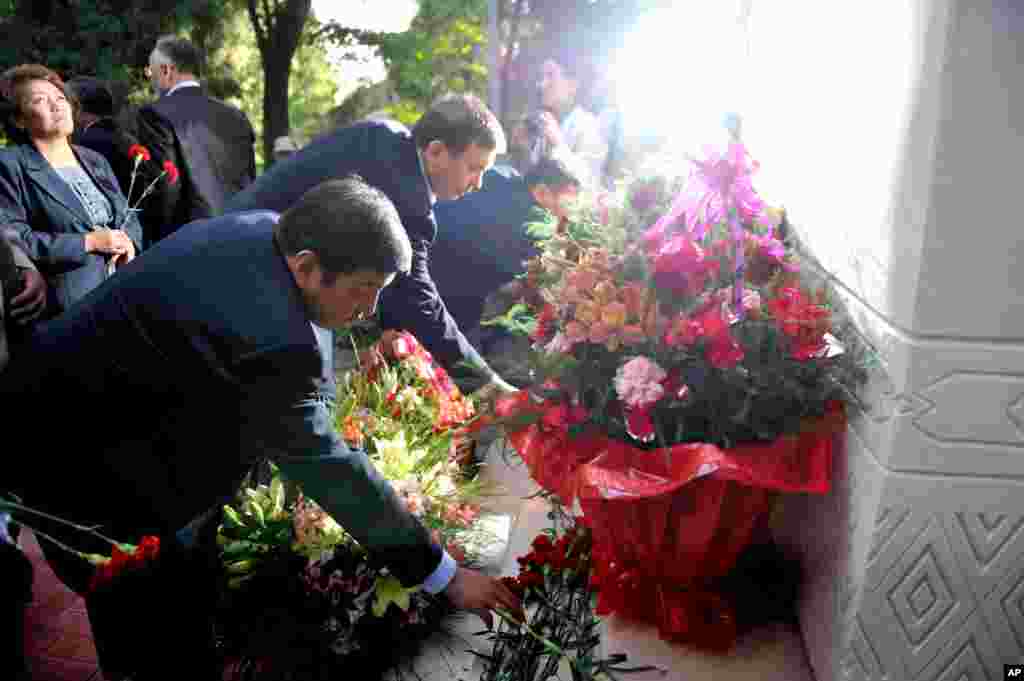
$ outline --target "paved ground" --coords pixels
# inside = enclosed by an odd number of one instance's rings
[[[64,586],[45,562],[35,537],[29,532],[22,532],[22,547],[34,565],[33,602],[26,612],[26,650],[33,681],[102,681],[103,677],[98,669],[95,649],[83,600]]]

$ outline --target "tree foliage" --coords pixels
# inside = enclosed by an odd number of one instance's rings
[[[293,93],[288,100],[290,134],[298,143],[308,142],[326,127],[329,114],[336,101],[338,67],[330,62],[325,48],[321,41],[303,40],[293,57],[291,71],[291,89]],[[261,58],[247,12],[243,9],[229,18],[223,27],[225,38],[220,49],[210,56],[211,68],[233,77],[237,93],[230,100],[248,114],[259,140],[264,128],[263,104],[265,88]],[[313,35],[318,29],[319,23],[312,15],[307,21],[306,35]],[[257,150],[257,164],[264,165],[264,151],[259,144]]]
[[[487,0],[421,0],[418,12],[408,31],[400,33],[381,33],[351,29],[335,23],[325,25],[320,34],[336,44],[346,45],[359,44],[374,46],[386,65],[389,83],[399,100],[385,107],[392,116],[408,124],[415,122],[435,98],[447,92],[470,92],[486,97],[488,72],[486,65],[487,23]]]
[[[290,122],[289,101],[292,60],[299,45],[311,11],[312,0],[247,0],[248,12],[260,53],[264,76],[263,115],[263,145],[265,158],[270,158],[274,139],[289,134]]]
[[[230,8],[230,0],[78,0],[72,4],[55,0],[3,0],[4,11],[0,13],[0,63],[11,65],[22,63],[43,63],[65,76],[91,75],[122,83],[126,91],[141,94],[147,86],[141,71],[156,40],[161,34],[191,31],[210,36],[203,47],[209,49],[216,38],[214,28]]]

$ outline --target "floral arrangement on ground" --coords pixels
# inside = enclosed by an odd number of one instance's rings
[[[217,538],[226,578],[217,622],[221,647],[236,679],[327,679],[358,666],[362,678],[371,678],[400,667],[416,655],[423,641],[442,630],[442,619],[453,613],[445,597],[405,588],[314,502],[287,484],[270,464],[244,484],[235,503],[226,506]],[[483,486],[460,467],[455,457],[458,428],[473,415],[473,408],[412,335],[389,332],[362,354],[359,368],[342,375],[336,417],[338,432],[350,445],[364,448],[373,463],[434,537],[461,564],[472,565],[492,536],[478,520]]]
[[[615,192],[583,195],[569,221],[536,223],[529,228],[538,239],[538,255],[528,262],[520,301],[492,323],[529,336],[533,346],[529,359],[530,385],[513,396],[501,396],[486,408],[476,427],[499,423],[537,482],[567,506],[581,509],[593,533],[594,552],[601,555],[597,614],[618,613],[658,624],[662,637],[721,651],[730,649],[737,633],[743,581],[726,579],[759,536],[776,493],[826,493],[830,487],[833,438],[845,428],[845,404],[855,396],[866,377],[871,352],[834,300],[824,276],[800,253],[783,210],[769,206],[753,188],[757,164],[742,144],[709,150],[684,173],[640,178],[621,185]],[[747,610],[768,613],[769,607]]]

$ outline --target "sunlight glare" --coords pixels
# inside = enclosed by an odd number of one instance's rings
[[[698,0],[650,11],[639,19],[634,31],[627,36],[622,48],[612,61],[612,71],[624,119],[632,134],[648,139],[658,139],[663,153],[672,156],[699,153],[704,144],[724,143],[729,138],[724,123],[728,114],[741,111],[742,82],[740,76],[746,53],[732,3],[719,0]]]

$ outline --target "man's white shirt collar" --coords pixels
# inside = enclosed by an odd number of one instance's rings
[[[426,182],[431,206],[435,204],[437,200],[436,196],[432,188],[429,174],[427,172],[419,149],[417,148],[416,152],[421,172]]]
[[[186,80],[178,83],[169,90],[165,94],[164,96],[168,96],[180,89],[187,87],[200,87],[200,83],[195,80]]]

